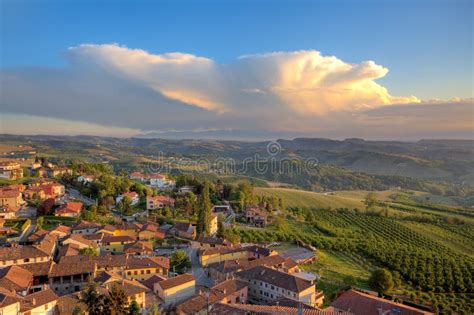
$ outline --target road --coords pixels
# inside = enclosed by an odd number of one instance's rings
[[[95,201],[92,199],[85,196],[81,195],[79,191],[73,188],[67,188],[66,190],[69,195],[74,198],[79,200],[85,204],[87,206],[91,206],[89,205],[95,204]]]
[[[234,219],[236,215],[235,212],[232,207],[229,203],[228,201],[224,201],[225,204],[229,206],[230,213],[225,220],[224,223],[225,226],[229,226],[232,219],[233,217]]]
[[[23,231],[24,232],[20,235],[19,240],[20,243],[23,243],[27,241],[29,236],[36,231],[37,221],[36,223],[36,218],[34,219],[30,219],[31,221],[31,223],[29,227]]]
[[[207,275],[204,269],[201,265],[199,261],[199,257],[197,256],[198,250],[197,248],[189,248],[185,250],[190,258],[192,265],[192,269],[191,273],[192,273],[196,280],[196,285],[201,286],[210,287],[214,285],[214,281],[210,278]]]

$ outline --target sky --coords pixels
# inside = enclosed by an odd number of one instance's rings
[[[473,1],[449,0],[325,1],[42,1],[2,0],[1,4],[0,76],[0,133],[31,134],[90,134],[125,137],[138,135],[178,138],[229,138],[255,140],[279,138],[312,137],[412,140],[424,138],[474,138],[473,71]]]

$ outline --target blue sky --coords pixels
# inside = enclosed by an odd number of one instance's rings
[[[304,49],[316,49],[325,54],[334,55],[348,62],[357,62],[370,59],[389,68],[391,73],[380,81],[386,83],[394,93],[414,94],[424,98],[469,97],[472,93],[472,1],[444,0],[404,1],[170,1],[16,1],[3,1],[2,56],[3,67],[64,65],[61,54],[68,47],[84,43],[116,43],[157,53],[181,51],[211,58],[221,63],[226,63],[241,55],[277,51],[288,51]]]
[[[375,81],[388,89],[392,95],[415,95],[419,100],[462,98],[472,98],[473,84],[472,46],[473,36],[473,6],[470,0],[394,1],[191,1],[21,1],[3,0],[2,4],[1,53],[1,68],[5,71],[18,71],[26,69],[62,69],[70,67],[67,57],[69,47],[76,47],[84,43],[102,44],[117,43],[132,49],[141,49],[156,55],[171,52],[180,52],[208,58],[219,64],[233,64],[239,56],[282,51],[315,50],[326,56],[334,56],[348,64],[359,64],[368,59],[390,70],[388,74],[379,76]]]

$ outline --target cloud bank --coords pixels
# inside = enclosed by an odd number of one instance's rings
[[[472,132],[472,117],[457,117],[473,109],[472,100],[457,100],[445,103],[423,102],[414,96],[394,96],[383,86],[375,81],[388,73],[388,69],[369,60],[355,64],[346,63],[334,56],[325,56],[316,50],[272,53],[242,56],[230,64],[220,64],[208,58],[182,53],[152,54],[143,50],[129,48],[113,44],[101,45],[85,44],[70,48],[64,53],[69,65],[64,68],[30,68],[2,70],[1,112],[7,113],[59,119],[111,127],[111,133],[119,133],[116,128],[123,128],[123,132],[146,131],[201,130],[240,130],[273,133],[285,132],[341,137],[369,135],[376,130],[381,135],[401,137],[432,132],[443,126],[443,132],[464,134]],[[11,132],[12,123],[4,125],[4,132]],[[416,130],[405,128],[417,122]],[[454,119],[462,119],[462,123],[454,123]],[[391,130],[391,126],[406,130]]]

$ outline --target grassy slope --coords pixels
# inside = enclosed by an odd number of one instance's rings
[[[346,191],[336,192],[335,195],[327,195],[320,193],[284,188],[263,188],[259,187],[254,189],[255,194],[260,195],[282,197],[284,200],[287,207],[312,207],[323,208],[327,207],[338,208],[358,208],[363,209],[364,207],[363,200],[367,193],[366,191]],[[390,195],[390,191],[377,192],[377,194],[379,199],[384,199]]]

